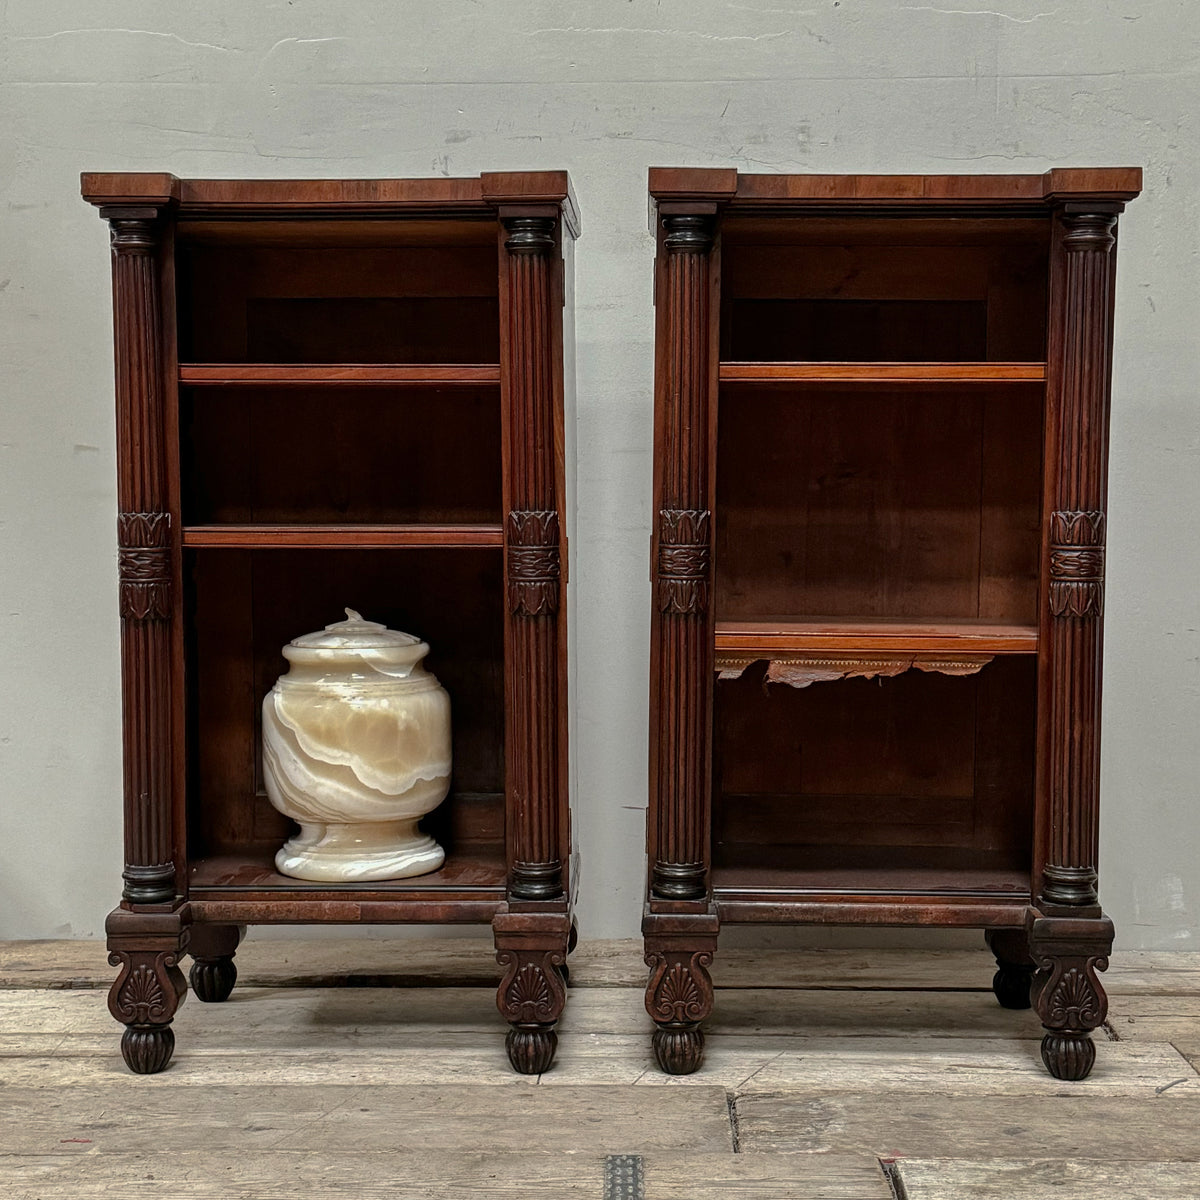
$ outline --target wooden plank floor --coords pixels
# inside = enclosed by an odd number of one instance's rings
[[[719,986],[704,1068],[691,1078],[666,1078],[653,1066],[641,990],[645,971],[636,942],[583,943],[572,960],[572,986],[555,1068],[531,1080],[507,1069],[489,946],[480,940],[268,941],[251,937],[239,952],[240,981],[228,1003],[207,1006],[190,997],[176,1019],[176,1058],[162,1076],[135,1077],[124,1068],[104,993],[113,973],[98,942],[0,943],[0,1195],[9,1200],[132,1196],[148,1190],[180,1198],[421,1197],[436,1200],[604,1196],[606,1175],[647,1200],[754,1197],[817,1200],[942,1200],[1100,1196],[1161,1200],[1200,1195],[1200,955],[1117,953],[1107,977],[1112,1005],[1090,1080],[1074,1085],[1050,1079],[1038,1060],[1039,1025],[1032,1013],[1002,1010],[987,990],[993,965],[985,951],[722,951],[713,972]]]

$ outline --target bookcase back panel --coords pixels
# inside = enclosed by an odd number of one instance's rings
[[[288,665],[280,650],[291,639],[342,619],[348,605],[368,619],[420,636],[432,646],[425,663],[449,692],[451,703],[453,769],[450,798],[425,823],[434,836],[447,838],[446,849],[479,841],[503,841],[504,735],[503,685],[502,562],[497,550],[313,551],[190,550],[185,557],[190,636],[188,649],[189,769],[193,855],[278,845],[290,831],[290,822],[269,805],[262,783],[260,713],[263,698]]]
[[[181,391],[181,441],[184,523],[495,523],[501,521],[501,412],[498,386],[441,388],[242,386],[186,388]]]
[[[787,386],[762,389],[729,385],[721,388],[717,462],[716,587],[718,620],[827,616],[973,618],[1030,623],[1036,622],[1043,396],[1040,384],[898,389]]]
[[[1041,361],[1046,352],[1048,222],[988,222],[965,241],[947,242],[968,220],[935,222],[915,220],[862,221],[852,229],[835,220],[810,219],[776,223],[773,233],[727,221],[722,244],[722,359],[728,361]]]
[[[375,362],[470,363],[499,361],[499,316],[495,242],[485,245],[334,247],[299,244],[288,248],[253,243],[219,244],[183,241],[178,252],[179,356],[183,362]]]
[[[1034,785],[1036,668],[1033,656],[999,657],[974,675],[956,676],[914,670],[886,679],[852,678],[800,688],[764,682],[764,666],[749,669],[740,679],[717,684],[714,723],[714,865],[721,868],[792,865],[800,869],[857,864],[868,867],[1029,869]]]

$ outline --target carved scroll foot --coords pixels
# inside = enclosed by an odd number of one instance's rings
[[[222,1002],[228,999],[234,987],[237,977],[237,969],[232,955],[211,958],[195,959],[189,973],[189,983],[198,1000],[208,1003]]]
[[[541,1074],[551,1067],[557,1047],[557,1035],[553,1029],[565,1005],[566,987],[562,972],[566,958],[565,943],[558,947],[498,948],[497,959],[505,972],[498,989],[497,1004],[499,1010],[512,1027],[505,1042],[511,1065],[521,1074]]]
[[[1031,1007],[1030,989],[1035,968],[1030,958],[1024,930],[990,930],[985,935],[989,947],[995,955],[997,966],[992,982],[992,990],[1001,1007],[1016,1010],[1025,1010]]]
[[[1053,1077],[1064,1080],[1082,1080],[1089,1075],[1095,1060],[1095,1048],[1089,1034],[1103,1022],[1107,1012],[1107,998],[1097,975],[1107,968],[1113,937],[1113,925],[1108,919],[1057,917],[1032,919],[1029,926],[1030,953],[1036,968],[1031,991],[1032,1002],[1046,1031],[1042,1044],[1042,1060]]]
[[[140,1075],[161,1072],[170,1060],[175,1045],[171,1022],[186,997],[186,982],[178,965],[190,933],[179,912],[139,913],[119,908],[109,915],[106,925],[110,964],[120,968],[108,994],[108,1006],[113,1017],[127,1027],[122,1039],[122,1053],[129,1068]]]
[[[1044,1035],[1041,1045],[1042,1060],[1050,1074],[1057,1079],[1068,1081],[1078,1081],[1087,1078],[1093,1067],[1096,1055],[1095,1047],[1090,1034],[1082,1033],[1049,1032]]]
[[[992,979],[992,990],[999,1004],[1006,1009],[1019,1010],[1028,1010],[1031,1006],[1030,992],[1034,969],[1026,966],[1002,962],[998,962],[998,967]]]
[[[171,1059],[175,1044],[174,1032],[169,1023],[161,1025],[131,1025],[126,1028],[121,1041],[121,1051],[125,1062],[131,1071],[138,1074],[154,1074],[163,1071]]]
[[[712,950],[647,950],[645,960],[651,968],[645,999],[646,1008],[657,1027],[652,1039],[654,1054],[661,1069],[668,1074],[690,1074],[697,1070],[702,1063],[704,1039],[700,1024],[711,1012],[713,1001],[712,983],[708,970],[713,958]]]
[[[683,1075],[694,1073],[703,1062],[704,1034],[699,1025],[663,1025],[657,1026],[652,1036],[652,1047],[656,1061],[664,1074]]]
[[[506,1039],[506,1049],[510,1063],[516,1072],[526,1075],[540,1075],[550,1069],[557,1049],[557,1035],[552,1026],[517,1025],[511,1028]]]
[[[234,959],[235,951],[244,934],[245,926],[197,925],[192,928],[188,951],[194,961],[189,973],[189,980],[192,990],[199,1000],[209,1003],[223,1002],[230,996],[237,978],[237,969]]]
[[[123,1055],[129,1068],[140,1075],[156,1073],[166,1068],[174,1048],[174,1034],[169,1025],[186,994],[186,983],[178,965],[179,952],[173,949],[157,951],[113,951],[109,956],[110,964],[122,967],[110,990],[108,1001],[110,1011],[115,1018],[127,1026],[121,1045]]]

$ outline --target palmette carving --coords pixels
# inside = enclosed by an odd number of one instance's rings
[[[1107,999],[1097,973],[1108,967],[1108,956],[1095,955],[1084,958],[1057,958],[1041,955],[1035,958],[1039,969],[1033,984],[1034,1005],[1043,1024],[1049,1029],[1080,1033],[1095,1029],[1102,1023],[1107,1012]]]
[[[529,951],[502,949],[497,952],[497,962],[506,969],[497,993],[497,1006],[502,1016],[513,1025],[549,1025],[557,1021],[565,1005],[566,991],[561,972],[567,957],[561,950]]]
[[[707,612],[709,604],[709,580],[711,563],[710,540],[711,514],[706,510],[664,510],[659,512],[658,575],[658,605],[660,610],[667,613],[690,614]]]
[[[556,511],[514,511],[509,513],[507,550],[508,560],[508,600],[510,612],[527,617],[547,616],[557,612],[559,603],[560,576],[559,519]]]
[[[711,977],[707,969],[713,961],[712,952],[698,951],[690,954],[669,952],[647,952],[645,962],[653,969],[647,986],[645,1003],[647,1011],[657,1024],[674,1026],[693,1026],[704,1020],[711,1012],[713,1001]]]
[[[179,952],[171,950],[158,952],[114,951],[109,954],[109,963],[122,968],[109,993],[109,1009],[115,1019],[127,1025],[164,1025],[172,1020],[187,992],[184,977],[178,966]]]

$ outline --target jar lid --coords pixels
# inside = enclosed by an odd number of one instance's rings
[[[388,629],[385,625],[366,620],[356,611],[346,607],[347,619],[326,626],[324,630],[297,637],[290,642],[289,646],[305,649],[357,649],[406,647],[421,645],[421,639],[411,634]]]

